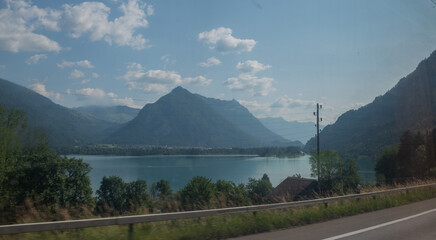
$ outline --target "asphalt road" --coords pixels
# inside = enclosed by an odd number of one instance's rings
[[[269,240],[310,239],[337,240],[335,239],[358,240],[369,239],[373,240],[384,239],[407,240],[411,239],[428,240],[436,240],[436,198],[424,201],[388,209],[367,213],[311,225],[284,230],[253,235],[250,235],[238,238],[234,238],[234,240]]]

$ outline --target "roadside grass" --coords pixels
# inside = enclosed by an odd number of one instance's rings
[[[306,207],[293,208],[277,210],[268,210],[249,213],[243,213],[191,219],[176,220],[160,222],[137,224],[133,225],[134,230],[129,237],[129,226],[114,226],[35,233],[21,234],[6,236],[1,236],[0,239],[112,239],[177,239],[181,240],[196,239],[220,239],[276,230],[305,225],[357,214],[403,205],[436,197],[436,186],[423,189],[413,190],[406,192],[395,193],[379,196],[374,199],[371,197],[366,197],[359,199],[346,200],[330,203],[326,208],[325,204]]]

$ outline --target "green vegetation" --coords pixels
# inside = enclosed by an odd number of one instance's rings
[[[355,190],[360,181],[360,176],[358,172],[358,167],[354,159],[347,158],[345,161],[342,161],[338,153],[332,150],[328,150],[320,153],[319,185],[321,190],[325,192],[344,193],[350,192]],[[310,157],[311,170],[312,172],[312,177],[318,177],[318,160],[316,155]]]
[[[377,174],[377,181],[380,183],[385,183],[392,184],[396,182],[405,182],[420,179],[436,178],[436,129],[429,131],[418,131],[414,133],[409,131],[407,131],[401,136],[399,145],[394,145],[386,148],[379,158],[375,169]]]
[[[77,159],[62,157],[50,150],[48,143],[44,136],[36,133],[23,135],[25,128],[25,113],[15,110],[7,110],[0,107],[0,209],[1,214],[0,222],[16,222],[20,207],[30,202],[36,207],[47,207],[53,209],[60,207],[67,209],[70,208],[93,207],[92,192],[88,175],[90,169],[89,165]]]
[[[261,211],[255,213],[244,213],[201,218],[139,224],[135,224],[131,239],[220,239],[281,229],[305,225],[328,220],[402,205],[436,197],[436,188],[432,188],[413,190],[408,192],[398,193],[380,196],[375,199],[370,197],[357,200],[348,200],[330,203],[326,209],[323,204],[315,206],[277,210]],[[128,226],[111,226],[109,227],[100,227],[83,229],[24,234],[9,236],[2,236],[1,239],[118,239],[128,239],[129,235]]]
[[[117,215],[122,214],[126,212],[134,212],[141,208],[145,206],[148,201],[147,183],[142,180],[137,180],[132,182],[126,183],[119,177],[113,176],[108,177],[103,177],[100,187],[97,191],[97,212],[103,215]]]
[[[90,146],[76,147],[62,147],[56,148],[56,151],[62,154],[69,155],[77,154],[82,155],[101,155],[134,156],[157,155],[255,155],[263,157],[297,157],[303,155],[300,148],[291,146],[289,147],[267,147],[245,148],[177,148],[142,146],[128,146],[106,145],[88,145]]]
[[[268,194],[273,188],[269,178],[265,173],[261,179],[256,179],[250,178],[248,183],[247,186],[248,193],[250,197],[254,202],[259,204],[265,202]]]

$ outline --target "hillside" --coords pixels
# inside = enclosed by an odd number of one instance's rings
[[[268,129],[255,117],[244,107],[235,100],[227,101],[212,98],[208,98],[198,95],[196,95],[209,105],[212,109],[225,118],[225,119],[244,132],[259,140],[263,145],[268,146],[302,146],[302,143],[292,142],[282,137]]]
[[[291,121],[287,121],[280,117],[276,118],[269,117],[271,118],[259,118],[260,122],[266,127],[272,131],[278,134],[284,138],[289,140],[300,141],[301,143],[305,143],[312,137],[316,134],[316,128],[313,122],[305,122]],[[321,127],[325,127],[322,124]]]
[[[39,129],[48,134],[50,142],[52,146],[79,145],[94,143],[101,137],[100,133],[106,129],[115,125],[89,116],[67,108],[54,103],[49,99],[31,90],[0,78],[0,106],[10,109],[11,108],[21,110],[26,112],[28,129]]]
[[[261,145],[260,141],[247,134],[232,124],[214,110],[197,95],[195,95],[180,87],[177,87],[170,93],[162,97],[154,103],[145,105],[136,118],[129,122],[124,126],[106,139],[106,143],[123,144],[159,145],[178,146],[219,147],[236,147],[259,146]]]
[[[105,121],[118,124],[125,123],[131,120],[136,117],[140,110],[140,109],[131,108],[126,106],[85,106],[83,107],[77,107],[72,109],[85,114],[90,115],[95,118]]]
[[[354,156],[364,155],[369,156],[374,156],[380,153],[384,147],[399,141],[399,136],[406,130],[428,129],[434,126],[436,122],[436,52],[433,52],[430,57],[422,61],[414,71],[406,77],[401,79],[396,86],[383,95],[378,97],[371,103],[356,110],[351,110],[341,115],[335,123],[324,128],[320,135],[321,140],[320,142],[321,150],[326,149],[334,149],[342,154]],[[316,141],[313,137],[306,145],[306,149],[311,150],[315,148]]]

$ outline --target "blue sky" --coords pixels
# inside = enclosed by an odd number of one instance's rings
[[[333,123],[341,113],[368,103],[391,88],[403,77],[414,70],[419,62],[436,49],[436,8],[432,0],[398,0],[268,1],[255,0],[223,1],[171,1],[111,0],[96,2],[44,0],[45,1],[2,0],[0,4],[0,77],[32,89],[60,104],[69,107],[89,105],[124,105],[139,107],[156,100],[178,85],[205,96],[229,100],[236,99],[258,117],[282,117],[287,120],[312,121],[316,102],[324,104],[322,112],[326,123]]]

